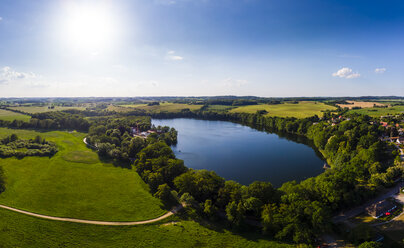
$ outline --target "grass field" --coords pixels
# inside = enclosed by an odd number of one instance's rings
[[[389,115],[394,115],[404,113],[404,106],[391,106],[393,107],[383,108],[373,108],[357,109],[353,109],[349,110],[349,113],[355,113],[372,116],[373,117],[377,117]]]
[[[22,111],[26,113],[32,113],[30,114],[37,113],[48,112],[53,111],[57,111],[73,109],[84,110],[87,108],[85,107],[67,107],[55,106],[55,108],[53,109],[48,109],[48,107],[46,106],[41,106],[43,107],[37,106],[22,106],[18,107],[10,107],[10,109],[12,109]]]
[[[27,139],[40,135],[50,141],[56,142],[59,152],[51,158],[45,157],[26,157],[22,159],[11,158],[0,159],[0,163],[5,172],[6,180],[6,191],[0,194],[0,204],[47,215],[95,220],[122,221],[131,221],[151,219],[160,216],[166,212],[162,207],[161,202],[150,194],[147,186],[134,170],[125,169],[101,162],[96,153],[87,148],[83,142],[84,133],[71,133],[58,131],[41,133],[27,130],[13,130],[0,128],[0,138],[15,132],[21,138]]]
[[[332,110],[337,108],[327,105],[323,103],[319,102],[314,102],[304,101],[297,104],[288,103],[273,105],[269,105],[265,104],[244,106],[240,107],[230,110],[230,112],[236,112],[240,113],[244,112],[249,113],[255,113],[259,110],[265,110],[269,113],[265,116],[289,117],[303,118],[308,117],[315,115],[321,116],[324,114],[320,111],[327,110]]]
[[[196,105],[182,104],[174,103],[162,102],[164,103],[160,103],[160,105],[147,106],[146,104],[126,105],[120,105],[123,107],[135,108],[147,110],[145,111],[155,113],[162,112],[179,112],[184,109],[196,110],[200,109],[203,105]]]
[[[129,227],[119,227],[97,226],[44,220],[15,213],[6,210],[0,209],[0,247],[4,248],[25,247],[188,247],[240,247],[244,248],[253,247],[272,247],[276,248],[297,247],[294,245],[280,244],[277,242],[265,240],[263,236],[258,234],[246,233],[241,236],[222,229],[212,229],[201,225],[192,221],[184,221],[176,217],[171,217],[170,221],[181,221],[175,224],[166,224],[160,223]]]
[[[354,101],[345,101],[351,104],[336,104],[340,107],[343,108],[348,107],[346,108],[352,109],[353,107],[370,108],[375,106],[384,106],[386,105],[380,102],[372,102]]]
[[[30,116],[5,110],[4,109],[0,109],[0,119],[2,120],[11,121],[16,120],[29,121],[31,117]]]
[[[233,106],[221,105],[209,105],[207,109],[207,110],[221,112],[225,112],[230,110],[235,108],[237,108]]]

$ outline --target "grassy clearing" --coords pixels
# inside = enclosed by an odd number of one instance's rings
[[[354,101],[345,101],[351,104],[336,104],[340,107],[343,108],[347,107],[346,108],[352,109],[353,107],[370,108],[376,106],[385,106],[385,104],[378,102],[372,102]]]
[[[26,113],[32,113],[30,114],[37,113],[47,112],[54,111],[59,111],[73,109],[81,110],[85,110],[87,108],[85,107],[68,107],[56,106],[52,109],[48,109],[48,106],[22,106],[18,107],[10,107],[10,109],[12,109],[22,111]]]
[[[161,224],[163,223],[129,227],[119,227],[97,226],[81,224],[59,222],[39,219],[11,212],[6,210],[0,209],[0,247],[92,247],[215,247],[272,247],[277,248],[296,247],[293,245],[281,244],[277,242],[265,240],[263,235],[247,233],[242,236],[234,234],[226,230],[220,229],[210,229],[192,221],[184,221],[174,217],[169,221],[180,221],[175,224]]]
[[[221,112],[225,112],[230,110],[235,108],[237,108],[233,106],[219,105],[209,105],[207,109],[207,110]]]
[[[349,113],[355,113],[372,116],[373,117],[377,117],[390,115],[394,115],[404,113],[404,106],[391,106],[393,107],[383,108],[371,108],[357,109],[353,109],[349,110]]]
[[[203,105],[199,105],[181,104],[164,102],[159,105],[148,106],[144,104],[130,105],[124,105],[124,106],[132,108],[143,109],[147,111],[148,112],[156,113],[163,112],[179,112],[184,109],[196,110],[200,109]]]
[[[30,116],[5,110],[4,109],[0,109],[0,118],[1,120],[10,121],[16,120],[29,121],[31,117]]]
[[[15,132],[21,138],[27,139],[40,135],[48,140],[56,143],[59,149],[58,153],[51,158],[43,157],[26,157],[22,159],[10,158],[0,160],[6,176],[6,191],[0,194],[0,204],[2,204],[21,209],[47,215],[95,220],[124,221],[131,221],[151,219],[166,213],[161,207],[161,202],[150,194],[147,186],[134,170],[125,169],[101,162],[95,152],[86,147],[82,140],[86,134],[80,133],[71,133],[58,131],[41,133],[27,130],[13,130],[0,128],[0,138]]]
[[[315,115],[321,116],[324,114],[320,111],[329,110],[333,110],[337,108],[330,106],[320,102],[315,102],[303,101],[296,104],[288,103],[273,105],[262,104],[258,105],[253,105],[238,107],[234,109],[230,110],[230,112],[238,112],[255,113],[259,110],[265,110],[269,113],[265,116],[289,117],[304,118],[309,117]]]

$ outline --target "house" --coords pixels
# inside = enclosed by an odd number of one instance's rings
[[[379,201],[379,202],[372,205],[366,208],[366,212],[370,215],[375,218],[379,218],[387,214],[388,215],[389,215],[391,211],[395,210],[397,207],[395,204],[387,200],[382,200],[384,201]]]
[[[386,122],[380,122],[380,123],[383,127],[387,127],[388,125],[388,123]]]

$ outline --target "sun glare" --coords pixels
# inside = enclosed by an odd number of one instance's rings
[[[93,53],[103,50],[111,46],[116,35],[115,33],[117,29],[116,21],[111,10],[106,5],[98,4],[90,4],[79,3],[66,6],[65,10],[62,16],[62,40],[66,42],[68,46],[73,47],[71,48],[82,50]]]

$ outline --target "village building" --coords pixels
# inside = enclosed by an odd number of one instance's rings
[[[379,218],[385,215],[388,215],[398,207],[393,203],[387,200],[382,200],[384,201],[379,201],[379,202],[372,205],[366,208],[366,212],[370,215],[375,218]]]

